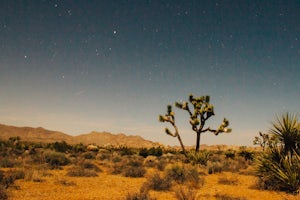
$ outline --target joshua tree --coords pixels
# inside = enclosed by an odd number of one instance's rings
[[[214,112],[213,105],[209,104],[210,98],[209,96],[194,97],[191,93],[191,95],[189,95],[189,101],[192,105],[193,106],[193,110],[190,109],[189,104],[188,102],[177,102],[176,101],[175,106],[180,109],[185,110],[189,113],[190,119],[190,123],[192,127],[192,130],[196,132],[196,152],[199,152],[200,146],[200,144],[201,134],[205,132],[211,132],[217,135],[220,133],[224,132],[228,133],[232,131],[231,130],[230,128],[226,128],[229,126],[229,122],[225,117],[222,123],[219,127],[218,129],[212,129],[209,127],[205,128],[205,124],[208,119],[214,115]],[[182,147],[183,147],[183,145],[176,126],[175,127],[174,113],[171,106],[168,106],[168,111],[166,115],[164,116],[160,115],[158,119],[162,122],[170,122],[175,129],[175,134],[171,133],[169,129],[166,129],[166,133],[173,136],[173,137],[177,137]]]

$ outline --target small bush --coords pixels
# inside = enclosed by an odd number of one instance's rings
[[[82,168],[87,169],[93,170],[97,172],[98,172],[102,171],[99,167],[92,162],[87,160],[84,160],[79,163],[79,164]]]
[[[26,178],[25,177],[25,173],[24,170],[10,170],[6,172],[7,174],[8,175],[14,177],[15,180],[22,179]]]
[[[235,151],[231,150],[227,150],[225,153],[226,160],[227,159],[234,159],[235,157]]]
[[[148,155],[159,157],[163,154],[163,151],[161,147],[151,147],[148,151]]]
[[[86,169],[79,166],[75,166],[70,168],[67,170],[67,176],[74,177],[94,177],[98,176],[96,172],[94,171],[96,170],[90,169]]]
[[[147,156],[149,157],[145,158],[143,164],[144,162],[144,166],[149,167],[154,167],[158,165],[158,161],[157,157],[153,156]]]
[[[193,151],[188,152],[188,157],[189,161],[193,164],[200,164],[206,166],[209,159],[211,155],[209,152],[204,150],[204,151],[197,152]]]
[[[112,156],[112,154],[111,153],[107,151],[108,152],[104,152],[103,153],[102,148],[97,155],[96,158],[96,159],[102,161],[106,160],[110,160]]]
[[[70,160],[66,157],[64,153],[56,152],[49,152],[45,153],[45,160],[47,164],[48,162],[48,166],[49,165],[51,169],[60,168],[62,166],[64,166],[70,163]]]
[[[175,196],[177,200],[196,200],[196,191],[195,191],[190,188],[183,187],[179,187],[179,188],[175,190]]]
[[[123,172],[124,176],[127,177],[143,177],[145,175],[146,171],[143,167],[126,167]]]
[[[146,171],[142,165],[142,162],[138,160],[130,160],[123,169],[122,172],[123,175],[127,177],[143,177],[146,172]]]
[[[3,157],[1,158],[0,159],[0,167],[5,168],[12,168],[20,164],[20,163],[13,159],[8,157]]]
[[[124,146],[119,147],[118,149],[116,149],[120,154],[122,156],[129,155],[133,155],[134,153],[134,152],[131,148]]]
[[[158,191],[162,191],[169,190],[171,187],[172,180],[168,177],[161,177],[157,172],[147,179],[147,181],[143,184],[142,189],[143,191],[147,191],[151,189],[154,190]]]
[[[139,151],[139,155],[145,158],[148,156],[148,152],[147,148],[141,148]]]
[[[51,145],[54,150],[58,152],[67,152],[67,151],[72,149],[72,146],[67,144],[65,141],[61,141],[63,142],[56,142],[52,144]]]
[[[185,169],[184,167],[177,164],[172,166],[170,167],[172,168],[167,169],[166,172],[166,176],[172,180],[173,180],[178,183],[182,183],[185,182],[186,178],[186,174]]]
[[[238,158],[235,160],[231,159],[227,159],[222,162],[221,165],[222,171],[229,172],[240,172],[241,169],[245,169],[249,166],[248,161],[246,161],[242,158]]]
[[[238,153],[239,156],[244,158],[246,162],[247,161],[249,161],[247,160],[252,161],[254,158],[254,153],[248,150],[247,149],[247,148],[242,146],[241,148],[240,146],[240,149]]]
[[[208,171],[208,175],[209,174],[219,173],[222,172],[222,164],[219,162],[208,162],[207,167]]]
[[[95,159],[96,157],[95,153],[91,152],[86,152],[82,154],[83,158],[88,159]]]
[[[167,164],[168,163],[164,160],[159,160],[156,165],[157,169],[160,171],[166,170],[165,169],[165,168]]]
[[[3,200],[7,200],[8,198],[7,191],[4,186],[0,184],[0,199]]]
[[[197,187],[200,181],[201,181],[202,186],[204,184],[204,180],[202,179],[200,179],[198,170],[194,167],[186,165],[180,165],[177,164],[173,165],[169,168],[167,168],[165,173],[167,178],[169,178],[179,184],[188,184],[188,185],[193,187]]]

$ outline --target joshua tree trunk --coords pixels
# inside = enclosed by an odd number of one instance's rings
[[[194,151],[199,152],[200,148],[200,144],[201,134],[200,132],[197,132],[196,146],[196,150]]]
[[[175,129],[175,133],[178,139],[182,149],[183,153],[187,159],[187,157],[188,157],[184,146],[181,138],[178,132],[178,129],[176,125],[174,123],[173,125]]]

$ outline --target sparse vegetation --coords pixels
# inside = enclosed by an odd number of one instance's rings
[[[66,156],[64,153],[59,152],[55,152],[47,151],[44,156],[45,158],[45,162],[48,163],[49,167],[52,169],[57,169],[70,163],[70,161]]]
[[[295,193],[298,187],[299,154],[296,152],[285,155],[281,143],[266,143],[265,149],[261,154],[248,147],[240,147],[240,149],[227,149],[218,145],[213,150],[203,149],[198,153],[194,150],[186,151],[188,159],[176,149],[161,147],[154,147],[138,149],[121,146],[99,147],[98,151],[88,151],[83,144],[71,145],[64,143],[56,143],[56,147],[67,146],[69,150],[59,152],[53,148],[53,143],[24,143],[19,139],[12,138],[8,141],[0,141],[0,156],[6,159],[0,160],[1,165],[0,199],[20,197],[18,193],[22,193],[22,184],[38,184],[45,185],[54,184],[57,188],[64,187],[64,191],[68,191],[75,187],[81,190],[82,180],[89,183],[87,180],[115,182],[108,190],[113,190],[114,186],[121,188],[129,184],[139,184],[130,188],[140,188],[140,192],[123,192],[122,198],[131,199],[153,199],[158,198],[162,195],[167,195],[166,199],[183,199],[192,200],[201,198],[232,199],[247,199],[226,193],[208,194],[204,191],[209,187],[237,187],[241,184],[245,184],[239,177],[244,176],[253,176],[251,169],[254,160],[265,159],[278,160],[277,164],[265,161],[262,169],[268,169],[268,174],[277,174],[272,178],[263,174],[259,176],[260,188],[284,190]],[[275,147],[278,151],[270,154],[270,146]],[[215,176],[216,182],[212,185],[210,176]]]
[[[175,190],[175,196],[177,200],[195,200],[197,199],[196,196],[197,191],[194,190],[190,188],[184,187],[180,186],[182,187],[179,187],[179,188]]]
[[[144,183],[142,187],[142,191],[147,191],[151,189],[153,190],[160,191],[165,191],[170,189],[172,185],[172,181],[170,177],[163,177],[158,173],[154,173],[153,175],[149,177],[145,183]]]
[[[67,174],[66,174],[67,176],[76,177],[94,177],[98,176],[96,171],[93,169],[86,168],[79,166],[74,166],[72,167],[67,170]]]
[[[287,192],[295,193],[299,192],[300,184],[300,157],[298,153],[300,151],[299,147],[300,141],[300,123],[296,115],[292,115],[288,113],[286,113],[272,123],[273,127],[269,132],[271,138],[276,138],[272,141],[265,142],[271,144],[257,159],[256,173],[260,180],[259,185],[264,189],[271,189],[289,191]]]

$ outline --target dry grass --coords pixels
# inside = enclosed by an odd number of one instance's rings
[[[71,177],[65,176],[66,172],[66,169],[62,170],[51,170],[52,176],[47,176],[43,177],[44,182],[37,182],[22,180],[17,180],[15,184],[19,186],[20,189],[9,188],[8,193],[10,199],[15,200],[21,199],[26,200],[36,200],[41,199],[46,200],[50,200],[54,199],[59,200],[67,199],[82,200],[82,199],[86,200],[99,199],[103,200],[120,199],[125,199],[128,194],[133,194],[139,191],[141,187],[147,180],[147,178],[136,178],[124,177],[120,175],[111,175],[104,172],[99,172],[99,177]],[[205,176],[205,184],[198,189],[194,190],[195,194],[190,194],[191,196],[195,195],[195,199],[245,199],[250,200],[254,199],[291,200],[299,199],[299,196],[295,196],[281,192],[267,191],[253,189],[252,185],[256,184],[256,180],[255,176],[235,174],[229,172],[217,174],[213,174]],[[157,191],[149,190],[150,197],[159,200],[176,200],[176,187],[167,191]],[[236,178],[238,180],[238,184],[219,184],[220,180],[232,181],[236,182]],[[151,170],[147,172],[149,177],[155,171]]]

